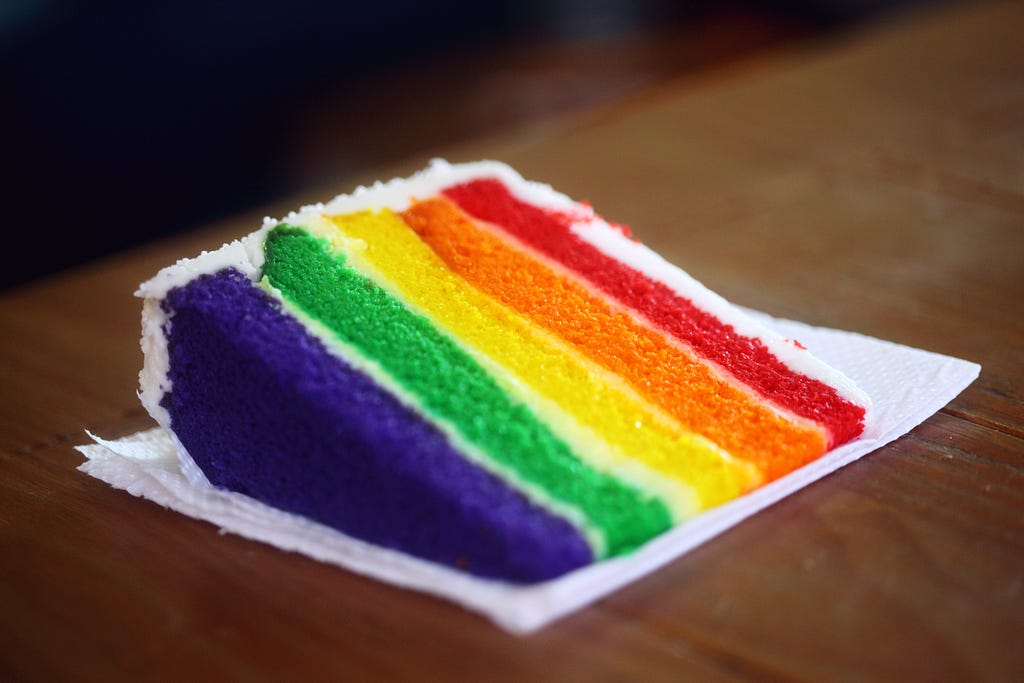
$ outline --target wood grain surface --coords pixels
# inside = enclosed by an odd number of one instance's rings
[[[774,314],[859,332],[982,363],[982,375],[968,390],[910,434],[781,502],[650,576],[528,638],[513,637],[455,606],[233,536],[108,487],[76,470],[85,429],[113,438],[153,425],[137,401],[139,303],[132,290],[161,266],[254,229],[263,214],[281,215],[290,205],[270,207],[6,293],[0,308],[0,680],[567,680],[1024,681],[1024,48],[1024,4],[960,6],[662,87],[580,116],[442,150],[452,160],[494,157],[595,206],[727,298]],[[418,157],[291,203],[322,199],[361,182],[414,170],[426,161]]]

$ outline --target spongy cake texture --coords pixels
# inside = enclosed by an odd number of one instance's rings
[[[451,166],[440,161],[416,177],[370,188],[292,214],[221,250],[171,266],[139,290],[148,298],[142,396],[148,409],[175,438],[186,470],[200,483],[236,491],[368,541],[491,579],[520,583],[547,580],[604,558],[626,553],[694,515],[793,471],[862,432],[869,401],[850,381],[790,341],[774,336],[588,209],[493,162]]]

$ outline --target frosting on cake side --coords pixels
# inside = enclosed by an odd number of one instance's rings
[[[427,170],[296,211],[217,251],[180,261],[144,284],[142,403],[176,441],[185,472],[196,485],[226,487],[360,538],[489,578],[520,583],[550,579],[594,561],[626,553],[687,519],[801,467],[863,432],[870,401],[851,381],[795,344],[772,333],[589,209],[495,161],[455,165],[436,160]]]

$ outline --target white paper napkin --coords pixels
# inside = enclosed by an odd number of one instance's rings
[[[528,633],[588,604],[663,565],[783,497],[903,435],[952,400],[979,375],[980,365],[848,332],[813,327],[748,311],[787,338],[797,339],[821,359],[846,373],[871,397],[875,406],[863,435],[789,475],[701,515],[661,535],[629,555],[603,561],[548,582],[523,587],[481,579],[355,539],[304,518],[277,510],[240,494],[192,486],[181,473],[172,441],[158,428],[111,442],[90,434],[96,443],[76,447],[87,459],[79,469],[114,486],[187,515],[209,521],[225,531],[301,553],[395,585],[441,596],[485,615],[510,632]]]

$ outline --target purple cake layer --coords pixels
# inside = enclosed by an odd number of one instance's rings
[[[174,432],[213,485],[252,496],[272,506],[309,517],[358,538],[486,577],[528,583],[555,577],[593,561],[592,551],[580,532],[567,521],[534,504],[505,482],[462,457],[436,428],[335,355],[267,295],[237,271],[227,270],[198,278],[170,292],[163,304],[169,318],[167,333],[171,388],[160,403],[168,410]]]

